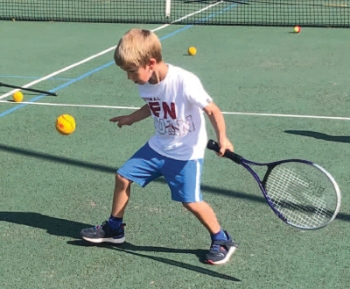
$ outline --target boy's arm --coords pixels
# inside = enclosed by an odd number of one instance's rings
[[[223,114],[222,113],[218,106],[213,102],[212,102],[204,108],[205,113],[207,114],[216,133],[217,138],[219,146],[220,146],[220,151],[219,156],[223,156],[226,150],[234,151],[233,150],[233,145],[228,139],[226,135],[226,126]]]
[[[144,106],[132,113],[128,115],[113,117],[115,118],[110,119],[111,122],[118,122],[118,127],[120,127],[120,128],[125,125],[131,125],[136,122],[140,121],[150,116],[151,114],[148,104],[145,104]]]

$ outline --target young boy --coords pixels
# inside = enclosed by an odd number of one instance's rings
[[[203,111],[207,114],[215,131],[221,149],[219,155],[223,155],[226,149],[233,151],[233,147],[226,135],[225,121],[221,112],[204,89],[200,81],[194,74],[182,69],[163,62],[161,44],[157,36],[150,30],[132,29],[123,36],[116,48],[114,58],[117,65],[127,73],[127,77],[138,85],[139,95],[147,103],[136,111],[128,115],[114,117],[109,121],[116,122],[119,128],[125,125],[131,125],[152,115],[156,131],[155,135],[124,164],[116,173],[114,195],[111,214],[108,220],[99,226],[81,230],[81,237],[89,242],[98,243],[107,242],[118,244],[125,243],[123,217],[130,195],[130,188],[133,181],[143,187],[158,177],[163,176],[170,187],[172,200],[180,202],[187,209],[203,224],[210,234],[211,238],[211,247],[205,258],[206,262],[210,264],[223,264],[227,262],[237,247],[228,233],[222,229],[211,206],[203,201],[200,189],[200,183],[204,154],[207,142],[207,136]]]

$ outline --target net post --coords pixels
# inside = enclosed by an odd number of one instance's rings
[[[170,17],[171,9],[171,0],[166,0],[166,4],[165,15],[168,19]]]

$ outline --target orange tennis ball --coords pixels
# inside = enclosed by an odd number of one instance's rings
[[[14,93],[13,96],[13,101],[18,102],[22,102],[22,101],[24,97],[22,93],[23,92],[18,91]]]
[[[300,26],[295,26],[294,29],[294,33],[300,33],[301,31],[301,30]]]
[[[188,50],[188,54],[193,56],[194,55],[195,55],[197,51],[195,47],[189,47]]]
[[[76,125],[75,119],[70,115],[68,114],[61,114],[56,120],[56,128],[58,132],[64,135],[68,135],[73,133],[75,131]]]

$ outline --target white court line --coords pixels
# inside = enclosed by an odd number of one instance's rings
[[[284,114],[280,114],[260,113],[254,113],[236,112],[223,112],[223,114],[226,114],[231,115],[229,114],[238,115],[257,116],[262,116],[279,117],[298,118],[304,118],[319,119],[338,120],[350,120],[350,118],[348,117],[340,117],[324,116],[304,115],[300,115]]]
[[[115,49],[116,45],[107,49],[80,61],[61,69],[54,72],[41,78],[26,84],[22,86],[23,88],[27,88],[32,86],[38,83],[50,78],[75,67],[85,63],[91,60],[107,53]],[[192,16],[201,12],[204,11],[224,2],[225,1],[220,1],[213,4],[206,6],[206,7],[192,13],[186,15],[180,18],[175,20],[168,24],[166,24],[152,30],[150,31],[154,32],[170,26],[170,25]],[[15,92],[21,90],[19,89],[15,89],[13,90],[0,96],[0,99],[3,99],[11,95]]]
[[[115,109],[119,109],[136,110],[140,108],[141,107],[125,106],[114,106],[100,105],[96,105],[76,104],[71,104],[55,103],[51,103],[31,102],[26,102],[24,101],[20,102],[16,102],[5,100],[0,100],[0,103],[17,104],[39,105],[42,106],[49,106],[68,107],[73,107],[92,108],[96,108]]]
[[[93,108],[114,109],[138,110],[141,107],[127,106],[119,106],[97,105],[74,104],[51,103],[28,102],[15,102],[4,100],[0,100],[0,103],[17,104],[41,105],[44,106],[57,106],[70,107]],[[325,116],[303,115],[282,114],[260,113],[238,112],[225,112],[221,112],[226,115],[232,115],[255,116],[262,116],[273,117],[296,118],[303,118],[316,119],[339,120],[350,120],[350,117],[339,117]]]
[[[64,68],[54,72],[41,78],[26,84],[21,87],[26,88],[27,88],[32,86],[38,83],[57,75],[70,69],[80,65],[89,61],[95,58],[105,54],[114,49],[115,49],[116,46],[113,46],[99,53],[89,57],[85,59],[68,66]],[[5,98],[11,95],[15,92],[21,90],[19,89],[15,89],[13,90],[0,96],[0,100],[1,99]]]

